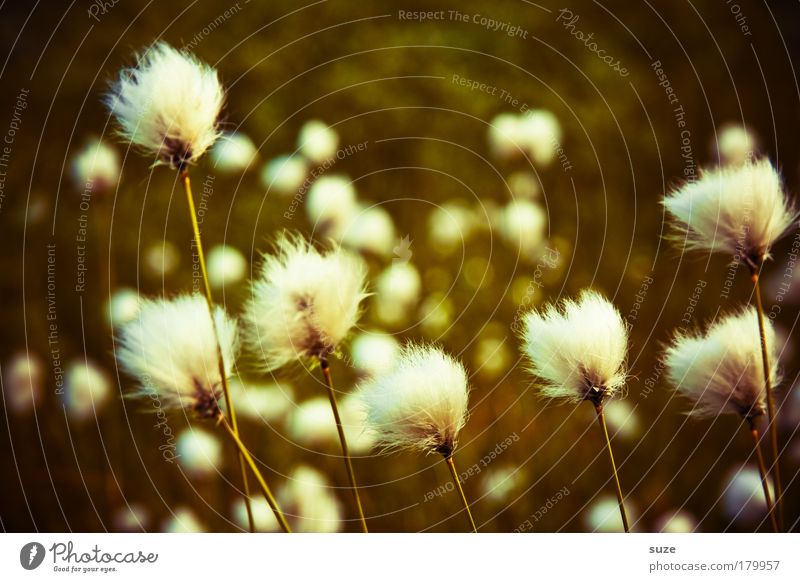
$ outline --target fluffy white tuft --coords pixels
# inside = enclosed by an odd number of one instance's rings
[[[265,255],[259,274],[252,284],[252,291],[244,312],[246,342],[259,357],[265,369],[271,371],[304,357],[325,357],[334,352],[356,323],[360,314],[360,303],[366,296],[365,288],[366,270],[362,260],[338,247],[323,254],[300,236],[283,233],[277,241],[275,255]]]
[[[162,41],[150,47],[139,57],[136,67],[123,69],[106,98],[106,105],[117,120],[123,137],[146,152],[154,155],[162,162],[177,167],[198,160],[220,136],[217,122],[224,100],[224,92],[215,69],[201,62],[192,55],[175,49]]]
[[[463,365],[437,347],[409,344],[403,348],[393,368],[367,381],[359,387],[359,393],[367,412],[367,424],[375,434],[377,444],[387,450],[400,449],[418,449],[428,453],[437,452],[447,457],[451,455],[456,447],[458,434],[465,424],[468,410],[468,377]]]
[[[139,379],[141,387],[135,395],[159,400],[164,409],[189,408],[202,417],[218,414],[217,400],[221,394],[217,341],[205,299],[199,294],[178,296],[172,299],[142,300],[137,318],[121,326],[118,332],[117,360],[126,372]],[[238,347],[237,324],[219,307],[215,307],[215,318],[226,375],[230,376]]]
[[[745,417],[757,416],[764,413],[765,392],[760,340],[756,310],[752,307],[722,318],[709,327],[705,334],[689,335],[677,335],[665,351],[664,359],[669,379],[679,393],[695,402],[690,414],[701,417],[733,412]],[[773,387],[778,381],[775,333],[768,319],[765,326]]]
[[[574,402],[602,399],[612,395],[623,385],[626,377],[625,363],[628,340],[628,329],[618,310],[602,294],[589,290],[583,290],[577,301],[565,300],[558,306],[551,304],[541,311],[533,310],[523,317],[523,350],[531,363],[530,371],[546,383],[541,388],[542,394],[547,397],[567,399]]]
[[[757,265],[769,256],[770,247],[795,223],[796,211],[784,193],[780,176],[767,158],[759,161],[701,172],[699,179],[686,184],[665,197],[663,204],[674,220],[674,226],[678,232],[673,238],[690,249],[704,250],[742,255],[742,260]]]

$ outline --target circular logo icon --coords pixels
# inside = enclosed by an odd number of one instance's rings
[[[45,557],[45,549],[43,545],[37,542],[30,542],[23,546],[20,552],[20,562],[23,568],[27,570],[33,570],[40,566]]]

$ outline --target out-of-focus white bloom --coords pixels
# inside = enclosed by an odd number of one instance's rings
[[[339,142],[339,138],[335,130],[328,126],[324,122],[317,120],[311,120],[304,124],[300,131],[298,138],[298,148],[303,155],[313,162],[320,163],[330,159],[336,155]]]
[[[505,338],[501,337],[490,337],[482,337],[477,343],[474,353],[473,360],[474,364],[473,368],[477,373],[486,378],[495,378],[504,373],[508,370],[512,363],[512,355]]]
[[[454,310],[452,299],[442,293],[437,292],[429,295],[423,300],[418,311],[418,315],[423,332],[429,337],[435,337],[445,333],[452,322]]]
[[[561,135],[561,128],[557,118],[552,112],[540,109],[531,109],[521,116],[517,130],[517,140],[521,142],[534,164],[544,167],[550,164],[554,159],[560,147]]]
[[[92,139],[82,150],[75,155],[72,162],[72,175],[76,190],[83,192],[100,192],[109,190],[117,185],[120,175],[120,162],[118,152],[100,139]]]
[[[155,242],[147,246],[143,252],[142,262],[148,273],[156,277],[162,278],[175,272],[180,264],[180,253],[174,244],[168,240],[164,240],[160,242]]]
[[[292,525],[293,532],[306,532],[333,533],[342,530],[342,511],[340,503],[334,494],[332,487],[325,476],[314,469],[306,466],[299,466],[291,472],[286,483],[278,495],[278,501]]]
[[[157,397],[165,409],[188,409],[202,417],[216,417],[219,412],[217,402],[221,394],[221,379],[219,367],[217,339],[205,299],[199,294],[178,296],[172,299],[143,300],[138,317],[119,328],[117,358],[122,368],[141,383],[136,395],[142,397]],[[230,376],[238,349],[237,324],[219,307],[215,307],[215,320],[226,375]]]
[[[624,528],[617,499],[614,496],[602,495],[587,509],[584,515],[584,524],[586,529],[590,532],[599,532],[604,533],[623,532]],[[636,523],[636,511],[632,503],[626,501],[624,505],[630,524]]]
[[[668,512],[661,515],[656,522],[654,528],[656,532],[667,533],[693,533],[697,531],[699,525],[694,515],[684,510],[679,510]]]
[[[384,208],[377,206],[370,206],[359,211],[345,228],[342,241],[345,246],[363,253],[371,254],[385,258],[390,256],[397,242],[394,223],[392,217]]]
[[[107,306],[108,322],[112,327],[125,324],[136,318],[139,312],[140,304],[139,294],[136,290],[126,287],[121,287],[114,291],[109,300]]]
[[[275,191],[282,194],[288,194],[297,192],[305,181],[309,171],[306,160],[300,156],[280,156],[266,163],[261,172],[261,184],[269,191]]]
[[[522,155],[523,151],[523,143],[522,139],[520,118],[516,115],[508,113],[504,113],[493,118],[489,126],[488,135],[489,146],[493,154],[501,158],[508,158]]]
[[[208,150],[220,135],[217,122],[224,100],[224,92],[215,69],[201,62],[188,53],[177,50],[160,41],[150,47],[140,56],[135,67],[122,70],[106,99],[106,103],[112,115],[116,117],[122,136],[144,151],[157,157],[159,161],[176,168],[194,162]]]
[[[365,374],[372,376],[390,369],[393,365],[400,351],[399,343],[392,335],[381,332],[371,331],[357,334],[352,341],[350,349],[352,357],[353,367]]]
[[[638,436],[640,429],[640,423],[638,414],[627,400],[621,399],[613,399],[606,403],[604,407],[605,418],[608,425],[608,429],[612,437],[622,438],[627,440],[631,440]]]
[[[319,229],[324,234],[340,242],[345,235],[347,229],[359,212],[359,208],[355,190],[350,180],[342,176],[323,176],[315,181],[311,186],[308,193],[305,206],[308,219],[315,230]]]
[[[525,200],[519,200],[508,203],[498,214],[497,227],[504,240],[512,247],[517,249],[528,258],[532,260],[534,254],[542,245],[546,236],[547,218],[543,209],[535,203]]]
[[[667,195],[662,202],[674,220],[674,226],[678,233],[673,236],[674,240],[690,249],[729,253],[739,257],[751,266],[760,264],[769,254],[771,246],[795,224],[796,211],[785,195],[780,176],[767,158],[735,167],[720,168],[701,172],[699,179],[688,183]]]
[[[482,494],[491,501],[497,503],[505,501],[512,492],[520,485],[521,481],[522,471],[517,467],[509,465],[499,467],[492,467],[482,479],[480,483]]]
[[[757,468],[746,466],[732,470],[724,481],[723,500],[724,510],[727,518],[734,522],[751,523],[767,519],[767,505],[760,474]],[[772,481],[768,481],[771,499],[774,500],[774,493]]]
[[[249,136],[241,132],[234,132],[222,135],[212,148],[210,154],[213,167],[221,172],[228,173],[244,172],[254,163],[258,156],[258,153],[255,145]]]
[[[533,173],[525,171],[519,171],[513,173],[508,179],[508,186],[514,199],[529,200],[533,200],[539,197],[541,190],[541,186],[539,180]]]
[[[162,528],[163,533],[201,533],[206,531],[205,527],[192,510],[185,507],[176,507],[171,517],[164,521]]]
[[[228,384],[238,417],[250,419],[262,423],[272,423],[286,418],[294,404],[294,392],[292,386],[284,382],[260,383],[255,384],[243,382],[240,378],[232,378]]]
[[[65,371],[64,384],[64,403],[66,407],[67,413],[72,420],[82,422],[101,414],[111,396],[111,385],[107,374],[92,361],[76,360],[71,363]]]
[[[255,498],[251,498],[251,509],[256,532],[275,532],[280,530],[280,526],[272,510],[269,505],[263,497],[260,496]],[[238,497],[234,502],[232,508],[232,514],[234,522],[244,530],[249,530],[249,522],[246,504],[242,497]]]
[[[601,401],[612,395],[624,384],[626,375],[625,364],[628,340],[628,329],[618,310],[602,294],[589,290],[583,290],[577,301],[565,300],[558,306],[550,304],[541,310],[533,310],[523,317],[523,351],[530,361],[530,371],[544,381],[544,385],[539,388],[544,396],[554,398],[564,398],[574,402],[586,400]]]
[[[192,428],[188,428],[181,432],[177,439],[176,444],[178,463],[193,477],[207,477],[218,473],[222,464],[222,447],[217,437],[205,431]]]
[[[715,149],[720,163],[724,165],[740,165],[752,160],[757,148],[757,140],[754,135],[741,125],[734,123],[728,123],[719,128],[717,135],[716,147]]]
[[[133,533],[146,532],[150,521],[150,513],[145,505],[137,503],[127,504],[116,509],[112,516],[112,524],[113,532],[122,533]]]
[[[326,357],[334,351],[356,323],[360,313],[360,303],[365,297],[366,269],[361,259],[337,247],[323,255],[302,237],[284,234],[277,241],[275,254],[265,256],[258,275],[252,284],[251,296],[245,307],[246,339],[251,349],[259,358],[267,371],[273,370],[304,357]]]
[[[228,245],[216,245],[207,253],[207,267],[209,282],[213,288],[220,289],[227,285],[234,285],[243,279],[247,272],[248,263],[243,254],[235,247]]]
[[[339,404],[339,408],[342,425],[351,454],[356,455],[363,455],[369,453],[375,445],[375,437],[373,433],[368,430],[367,419],[367,412],[363,404],[362,400],[357,393],[353,392],[346,395]]]
[[[367,411],[367,423],[375,435],[377,444],[387,450],[400,449],[417,449],[428,453],[437,452],[448,458],[456,447],[458,434],[465,424],[468,410],[468,378],[464,366],[438,348],[409,344],[404,347],[395,365],[392,369],[366,381],[358,389]]]
[[[16,414],[26,414],[33,410],[42,399],[42,386],[44,379],[44,365],[41,360],[36,354],[20,352],[12,356],[10,360],[3,366],[3,397],[5,401],[5,406]]]
[[[463,204],[456,200],[452,200],[434,208],[428,216],[428,240],[433,251],[445,256],[463,247],[472,237],[476,229],[476,219],[473,212]]]
[[[704,335],[678,334],[665,351],[664,360],[670,381],[679,393],[693,401],[695,405],[689,413],[702,418],[728,412],[733,412],[745,418],[757,416],[765,412],[765,391],[760,339],[756,309],[751,307],[719,319],[710,326]],[[770,360],[773,364],[770,370],[772,386],[776,386],[779,381],[776,365],[775,335],[770,319],[765,320],[766,341]]]
[[[374,312],[378,319],[389,325],[398,325],[407,319],[410,311],[415,307],[419,299],[422,286],[420,274],[415,266],[409,262],[395,262],[384,270],[379,276],[374,284],[376,289],[373,301]]]
[[[294,441],[306,446],[326,445],[338,442],[338,434],[328,397],[313,397],[301,403],[291,413],[288,423],[288,431],[290,436]]]

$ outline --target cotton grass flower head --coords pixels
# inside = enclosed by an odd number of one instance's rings
[[[252,352],[258,356],[267,372],[303,358],[326,358],[336,350],[358,320],[361,302],[366,296],[365,288],[366,270],[362,260],[337,246],[322,254],[302,237],[285,233],[277,239],[274,254],[265,255],[257,277],[252,283],[251,295],[244,309],[245,339]]]
[[[497,215],[497,228],[506,243],[529,259],[534,259],[533,255],[543,245],[547,232],[547,218],[545,212],[539,205],[527,200],[517,200],[509,203]]]
[[[192,55],[175,49],[163,42],[157,42],[140,55],[136,66],[122,70],[106,99],[106,104],[118,123],[120,135],[145,152],[156,156],[159,161],[177,169],[198,160],[220,136],[217,123],[224,100],[224,91],[215,69],[201,62]]]
[[[176,454],[179,463],[190,476],[197,477],[207,477],[218,473],[222,464],[222,447],[220,441],[213,435],[205,431],[189,427],[181,432],[176,441]]]
[[[373,205],[365,207],[358,211],[349,223],[345,227],[342,240],[343,245],[353,250],[366,254],[384,258],[390,257],[397,242],[394,223],[390,214],[382,207]]]
[[[140,296],[136,290],[128,287],[121,287],[114,291],[111,295],[107,303],[107,316],[109,325],[113,327],[127,323],[135,319],[139,312],[140,306]]]
[[[286,419],[294,406],[294,391],[291,385],[285,382],[274,382],[258,383],[246,382],[239,378],[232,378],[229,382],[229,387],[231,398],[236,404],[236,412],[239,417],[263,423],[271,424]]]
[[[359,213],[359,207],[356,192],[351,181],[343,176],[323,176],[315,181],[311,186],[308,193],[305,206],[308,219],[313,228],[338,242],[342,241],[349,226]]]
[[[285,485],[278,496],[281,506],[285,507],[293,523],[293,530],[299,532],[335,533],[342,529],[342,509],[341,504],[333,492],[333,487],[323,474],[308,466],[299,466],[290,473]]]
[[[755,309],[750,307],[733,314],[722,317],[712,324],[704,334],[678,334],[667,348],[664,357],[668,378],[679,393],[695,403],[689,414],[699,417],[707,417],[729,412],[735,413],[745,418],[755,418],[766,411],[763,366],[760,339]],[[775,334],[771,323],[768,319],[765,323],[766,340],[770,361],[777,362]],[[777,370],[773,365],[770,370],[771,385],[775,386],[779,380]]]
[[[377,331],[361,332],[355,336],[350,347],[351,358],[355,369],[368,376],[374,376],[392,368],[400,350],[400,346],[395,337],[389,334]]]
[[[268,192],[275,191],[281,194],[288,194],[297,192],[306,180],[309,170],[307,162],[302,156],[280,156],[271,160],[265,164],[261,172],[261,182],[263,186]]]
[[[258,157],[258,151],[251,138],[242,132],[231,132],[223,135],[213,145],[210,154],[213,167],[220,172],[232,174],[248,170]]]
[[[666,196],[663,203],[668,213],[672,216],[677,233],[671,238],[691,250],[704,250],[727,253],[736,257],[753,269],[757,268],[769,255],[772,245],[792,227],[797,217],[796,210],[787,198],[779,175],[767,158],[739,166],[725,167],[701,172],[698,180],[686,184]]]
[[[741,165],[751,160],[758,147],[758,141],[757,137],[740,124],[734,123],[727,123],[719,128],[716,138],[715,146],[715,150],[721,164],[728,165]]]
[[[207,257],[207,267],[209,282],[213,289],[221,289],[227,285],[234,285],[243,280],[247,272],[248,265],[247,260],[241,252],[235,247],[228,245],[216,245],[209,250]]]
[[[117,185],[120,177],[120,166],[119,155],[115,150],[100,139],[95,138],[89,141],[86,146],[75,155],[72,162],[72,175],[77,191],[94,193],[109,190]]]
[[[414,449],[429,453],[436,452],[449,459],[456,447],[458,435],[465,424],[468,411],[468,377],[463,365],[437,347],[412,344],[407,344],[402,350],[394,367],[388,371],[368,380],[359,387],[359,393],[367,412],[367,423],[376,438],[376,444],[386,450]]]
[[[313,162],[320,163],[328,160],[332,158],[336,155],[339,141],[339,137],[335,130],[326,125],[325,123],[319,120],[310,120],[303,125],[298,136],[298,147],[302,154]]]
[[[618,310],[602,294],[585,289],[576,300],[565,300],[559,305],[551,304],[540,310],[532,310],[523,317],[523,351],[530,361],[530,371],[545,383],[540,389],[544,397],[561,398],[574,402],[588,400],[596,404],[601,403],[620,389],[626,380],[625,364],[628,341],[628,329]]]
[[[118,331],[117,360],[126,372],[140,381],[140,388],[134,395],[158,400],[165,409],[189,409],[202,418],[216,418],[219,413],[218,400],[222,391],[219,367],[217,341],[206,301],[200,294],[181,295],[171,299],[155,299],[143,300],[137,318],[121,326]],[[229,318],[222,308],[216,307],[214,311],[216,327],[226,375],[230,375],[238,348],[238,335],[235,321]]]

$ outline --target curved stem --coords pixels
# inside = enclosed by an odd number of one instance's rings
[[[453,480],[459,492],[463,504],[470,522],[474,534],[478,532],[467,501],[460,481],[458,477],[452,455],[444,457],[449,469]]]
[[[752,278],[754,286],[762,359],[762,364],[766,395],[768,418],[767,430],[769,434],[770,445],[773,463],[771,467],[771,471],[775,488],[778,523],[783,529],[783,492],[780,471],[780,462],[773,392],[770,369],[763,311],[758,272],[753,269]]]
[[[338,408],[336,401],[332,379],[328,363],[325,358],[319,358],[323,375],[325,379],[330,403],[334,417],[350,483],[360,520],[361,526],[363,533],[368,533],[368,530],[360,499],[355,475]]]
[[[750,418],[747,419],[754,446],[754,450],[756,455],[768,512],[774,533],[780,532],[775,513],[775,509],[772,502],[770,494],[766,468],[761,450],[759,432],[755,424],[754,419]]]
[[[238,425],[233,402],[231,398],[227,378],[214,311],[213,298],[208,277],[200,230],[195,208],[188,171],[184,167],[180,174],[186,196],[193,232],[196,247],[204,285],[205,296],[215,338],[217,339],[217,356],[224,397],[230,419],[231,428],[238,436]],[[241,452],[238,457],[243,486],[243,492],[250,531],[254,533],[255,527],[250,498],[250,492],[245,463]]]
[[[625,533],[630,533],[628,520],[624,504],[624,500],[618,475],[618,473],[611,446],[609,434],[607,428],[602,404],[594,404],[598,419],[600,425],[604,435],[615,482],[617,499]]]
[[[274,514],[283,531],[291,534],[291,530],[285,518],[269,488],[248,450],[241,440],[238,434],[224,416],[220,414],[219,420],[238,449],[241,456],[247,464],[254,475],[261,488],[262,492]]]

